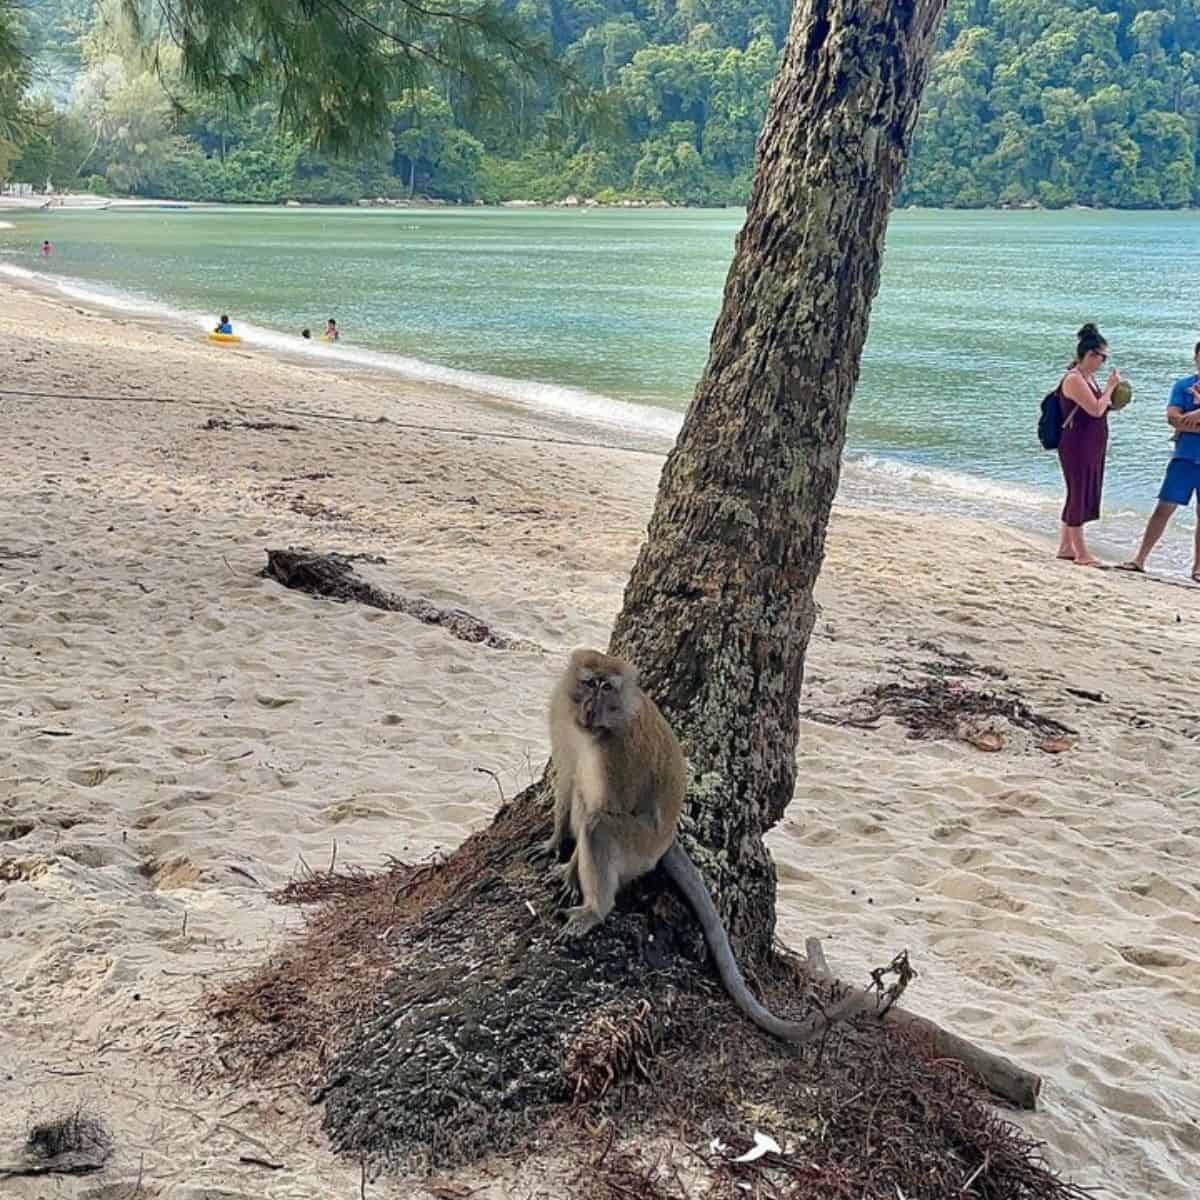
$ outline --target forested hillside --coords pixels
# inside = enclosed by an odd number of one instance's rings
[[[390,129],[376,150],[346,161],[315,154],[302,131],[279,129],[276,98],[266,95],[246,109],[225,98],[192,95],[179,78],[177,49],[166,41],[152,63],[125,26],[116,0],[21,0],[9,21],[35,64],[21,122],[12,120],[19,89],[0,52],[0,176],[64,188],[230,201],[353,200],[421,194],[451,200],[663,199],[688,204],[740,203],[748,194],[756,137],[791,12],[787,0],[517,0],[512,9],[582,83],[608,95],[613,119],[603,125],[563,121],[555,88],[513,76],[510,105],[479,113],[453,72],[432,72],[423,86],[394,96]],[[929,86],[901,204],[968,206],[1075,203],[1137,207],[1190,206],[1200,194],[1196,120],[1200,107],[1200,0],[950,0],[939,57]]]

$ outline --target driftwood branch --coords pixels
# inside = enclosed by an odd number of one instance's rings
[[[82,1175],[101,1170],[111,1156],[113,1147],[112,1137],[102,1121],[77,1110],[62,1117],[36,1125],[30,1131],[20,1156],[12,1163],[0,1163],[0,1178],[51,1175]]]
[[[899,1028],[912,1031],[928,1039],[939,1056],[960,1063],[979,1078],[991,1093],[1022,1109],[1035,1110],[1042,1082],[1041,1077],[1020,1067],[1009,1059],[986,1050],[946,1030],[932,1021],[892,1005],[882,1012],[882,1018]],[[809,974],[817,980],[847,988],[830,968],[819,939],[808,938],[805,947]],[[853,1012],[878,1012],[876,993],[866,989],[848,989]]]
[[[304,548],[267,549],[268,563],[262,574],[289,588],[327,597],[343,602],[352,601],[387,611],[403,612],[426,624],[441,626],[461,640],[498,649],[535,650],[541,649],[535,643],[498,634],[483,621],[464,610],[438,608],[428,600],[403,596],[386,591],[358,577],[351,564],[356,558],[368,558],[363,555],[324,554]]]

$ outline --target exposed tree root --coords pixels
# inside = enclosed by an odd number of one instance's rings
[[[1020,1067],[1007,1058],[988,1051],[907,1010],[889,1004],[881,1014],[882,1019],[927,1042],[941,1058],[959,1063],[984,1084],[992,1094],[1020,1108],[1031,1110],[1035,1108],[1042,1082],[1039,1076]],[[809,977],[835,985],[837,978],[827,963],[819,938],[806,939],[806,962]],[[870,1012],[864,1003],[863,1012]]]

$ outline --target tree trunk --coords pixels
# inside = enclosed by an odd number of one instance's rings
[[[742,955],[765,954],[773,937],[775,878],[761,835],[779,820],[793,794],[799,701],[805,653],[814,620],[813,587],[823,558],[825,533],[840,470],[847,416],[878,281],[884,236],[925,84],[944,0],[811,0],[797,5],[759,146],[755,184],[711,343],[709,360],[675,448],[667,461],[648,535],[628,584],[611,645],[630,659],[685,744],[693,777],[684,837],[704,871]]]

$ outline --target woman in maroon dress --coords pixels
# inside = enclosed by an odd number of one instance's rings
[[[1094,376],[1108,359],[1108,345],[1094,324],[1088,323],[1079,330],[1075,359],[1059,387],[1059,402],[1063,425],[1058,452],[1066,486],[1066,501],[1062,513],[1062,529],[1058,557],[1072,560],[1081,567],[1099,565],[1086,548],[1083,525],[1099,518],[1108,433],[1107,416],[1113,390],[1121,377],[1116,370],[1110,372],[1102,390]]]

